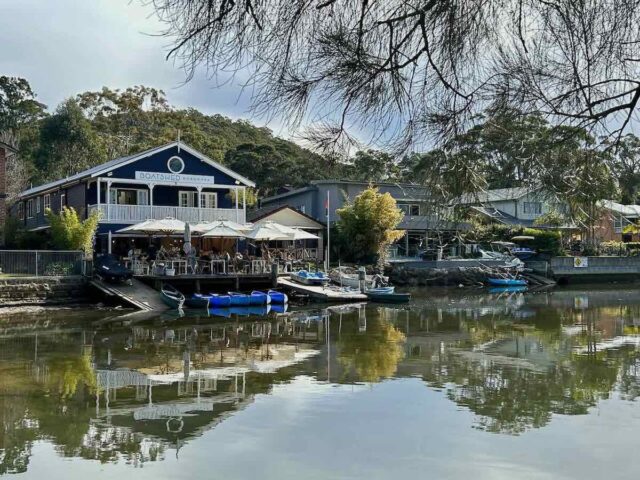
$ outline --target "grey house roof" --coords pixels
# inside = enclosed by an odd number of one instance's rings
[[[529,220],[519,219],[500,210],[495,208],[489,207],[472,206],[471,209],[496,221],[508,225],[512,225],[533,226],[533,220]]]
[[[527,187],[512,187],[514,188],[509,188],[488,190],[474,194],[468,194],[460,197],[459,202],[461,204],[481,204],[500,201],[517,200],[531,193],[533,193],[539,190],[539,188]]]
[[[172,142],[161,146],[156,147],[134,154],[117,158],[65,178],[35,187],[31,188],[20,193],[18,197],[26,197],[65,185],[70,184],[85,178],[94,177],[102,174],[128,163],[154,154],[172,147],[177,146],[208,163],[244,184],[251,187],[255,186],[254,182],[249,180],[226,167],[214,161],[192,148],[182,142]]]

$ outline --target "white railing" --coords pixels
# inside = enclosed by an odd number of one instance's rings
[[[115,223],[135,223],[150,219],[161,219],[169,217],[191,223],[208,222],[218,220],[227,220],[239,223],[246,223],[245,213],[243,209],[203,208],[191,207],[134,205],[99,204],[101,205],[89,205],[89,213],[97,210],[101,212],[100,221],[102,223],[108,222]]]
[[[22,250],[0,250],[0,272],[2,275],[17,276],[61,276],[80,275],[85,274],[84,252],[78,251]]]

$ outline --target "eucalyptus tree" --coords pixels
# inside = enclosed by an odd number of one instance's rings
[[[254,108],[257,113],[278,114],[294,126],[314,120],[324,125],[323,146],[340,143],[349,128],[364,128],[375,139],[383,139],[401,151],[434,138],[448,138],[467,129],[485,108],[515,108],[524,113],[535,113],[564,125],[594,128],[614,141],[630,129],[640,98],[640,59],[636,53],[640,42],[640,2],[633,0],[483,0],[477,1],[455,0],[143,0],[151,4],[166,27],[164,34],[173,41],[167,56],[182,63],[189,78],[202,65],[213,77],[226,77],[229,71],[240,73],[253,94]]]

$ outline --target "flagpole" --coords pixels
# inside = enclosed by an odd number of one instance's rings
[[[327,268],[327,272],[330,268],[330,214],[329,191],[327,191],[326,204],[326,210],[327,232],[327,263],[326,261]]]

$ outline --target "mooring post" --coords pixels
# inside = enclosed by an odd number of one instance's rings
[[[361,293],[365,293],[366,287],[366,271],[364,267],[360,267],[358,270],[358,277],[360,289]]]

